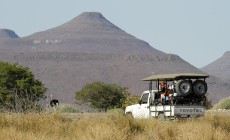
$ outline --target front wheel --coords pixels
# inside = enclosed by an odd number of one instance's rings
[[[129,118],[134,118],[131,112],[129,113],[128,113],[125,115]]]

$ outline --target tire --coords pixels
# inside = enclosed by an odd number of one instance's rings
[[[187,80],[179,80],[177,83],[175,89],[176,87],[177,96],[186,96],[190,94],[192,90],[192,83]]]
[[[197,81],[193,82],[193,87],[194,93],[198,96],[202,96],[206,94],[207,92],[207,83],[205,81],[199,80],[195,80]]]
[[[164,113],[159,113],[157,119],[161,121],[165,121],[166,119],[164,115]]]
[[[134,118],[132,114],[133,113],[127,113],[126,116],[131,119],[133,119]]]

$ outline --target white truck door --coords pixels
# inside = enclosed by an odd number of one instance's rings
[[[149,101],[148,103],[149,99],[149,93],[144,93],[141,98],[140,102],[139,103],[138,109],[135,111],[137,111],[136,114],[138,118],[148,118],[149,116],[149,110],[150,112],[149,107]]]

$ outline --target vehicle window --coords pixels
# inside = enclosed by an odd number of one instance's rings
[[[145,95],[144,93],[141,99],[141,103],[143,104],[147,104],[148,100],[149,93],[146,93]]]

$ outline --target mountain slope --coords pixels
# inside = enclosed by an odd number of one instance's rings
[[[221,78],[221,79],[226,81],[226,82],[230,83],[229,80],[230,82],[230,60],[229,62],[230,56],[230,51],[226,51],[228,52],[225,52],[223,56],[213,62],[202,68],[202,70],[207,72],[211,74],[216,76],[217,77]]]
[[[133,94],[140,95],[143,91],[148,89],[148,83],[141,81],[144,78],[153,73],[157,74],[162,73],[180,73],[185,72],[202,73],[201,71],[188,63],[176,55],[171,54],[167,54],[152,47],[146,42],[138,39],[122,30],[103,17],[100,13],[86,12],[66,23],[57,27],[44,31],[36,33],[30,36],[12,40],[2,41],[0,39],[0,60],[15,62],[29,67],[35,75],[38,78],[47,86],[48,90],[47,94],[48,96],[52,94],[53,98],[57,98],[62,102],[74,103],[74,93],[87,83],[97,81],[101,81],[111,83],[116,83],[129,88],[129,89]],[[227,95],[227,89],[230,85],[220,85],[223,83],[214,83],[212,79],[209,83],[213,84],[213,87],[219,87],[221,91],[210,91],[210,97],[215,102]],[[221,96],[216,97],[216,92],[220,92]]]
[[[130,53],[134,52],[147,52],[151,51],[153,53],[160,53],[160,51],[152,48],[148,43],[138,39],[122,30],[104,18],[102,14],[94,12],[85,12],[76,17],[70,21],[64,24],[54,28],[41,32],[36,33],[23,39],[26,43],[29,39],[30,46],[33,46],[33,50],[31,50],[31,47],[27,48],[27,51],[34,51],[65,52],[106,52],[111,53],[111,52],[115,53],[130,52]]]

